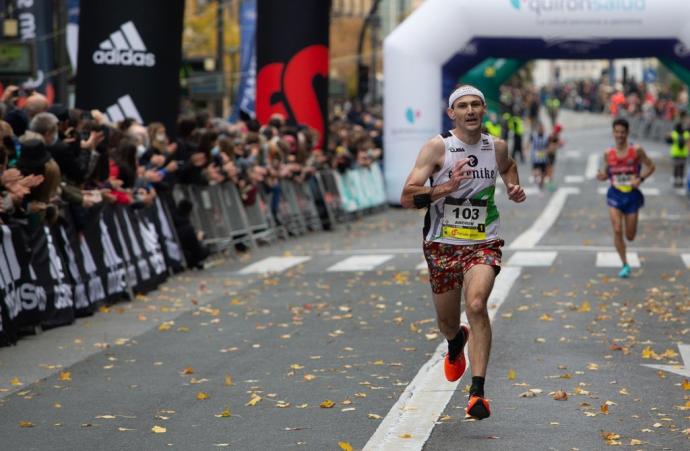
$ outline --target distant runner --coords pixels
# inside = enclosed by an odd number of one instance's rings
[[[548,145],[548,138],[545,132],[543,124],[540,122],[537,127],[537,131],[533,132],[530,138],[530,157],[532,164],[533,177],[539,188],[540,192],[543,191],[544,183],[546,178],[548,161],[547,153]]]
[[[426,208],[423,248],[428,267],[439,329],[448,341],[448,351],[444,361],[445,376],[450,381],[458,381],[465,372],[466,364],[463,351],[465,343],[469,343],[469,355],[472,372],[472,380],[466,412],[477,420],[490,417],[490,407],[483,390],[491,344],[491,328],[487,308],[487,303],[496,276],[500,271],[502,239],[498,236],[499,214],[494,202],[496,176],[500,174],[507,188],[508,199],[521,203],[527,197],[519,183],[517,165],[509,156],[507,146],[504,140],[481,133],[482,120],[487,108],[484,97],[479,89],[466,85],[460,87],[450,95],[447,113],[455,125],[453,129],[433,138],[424,145],[403,189],[400,203],[407,208]],[[464,287],[465,311],[471,328],[460,324],[461,296]],[[431,187],[424,186],[429,179]]]
[[[639,145],[629,145],[628,141],[629,129],[629,124],[626,119],[621,118],[613,120],[613,134],[616,146],[608,149],[604,155],[604,169],[598,172],[597,179],[601,181],[610,180],[611,185],[607,193],[607,203],[614,234],[614,244],[623,264],[618,276],[625,279],[631,275],[631,269],[627,262],[626,245],[623,236],[623,229],[625,229],[625,237],[629,241],[633,241],[636,236],[639,209],[644,205],[644,197],[639,188],[640,184],[655,171],[655,165]],[[640,169],[645,166],[644,172]]]

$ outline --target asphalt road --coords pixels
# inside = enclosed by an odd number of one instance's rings
[[[353,448],[453,450],[604,449],[619,443],[630,449],[689,449],[690,383],[681,353],[689,343],[690,203],[669,186],[670,167],[663,144],[640,141],[658,162],[658,173],[644,185],[647,195],[637,240],[631,247],[640,263],[629,280],[617,279],[617,267],[605,267],[605,252],[614,252],[601,184],[586,177],[589,154],[598,154],[612,142],[606,118],[565,114],[565,146],[557,161],[558,189],[555,193],[531,193],[525,205],[510,204],[503,193],[498,200],[505,240],[503,285],[506,296],[494,304],[494,343],[486,386],[494,416],[480,423],[464,417],[467,377],[456,387],[449,384],[416,384],[441,341],[435,323],[427,275],[419,269],[422,214],[393,208],[330,233],[315,234],[260,249],[245,257],[216,262],[212,268],[175,278],[157,292],[78,321],[75,325],[27,338],[14,347],[0,349],[0,448],[23,450],[293,449],[330,450]],[[266,267],[268,257],[274,264],[300,263],[272,274],[252,273]],[[528,165],[519,167],[524,184],[528,186]],[[556,401],[553,392],[566,391],[568,400]],[[448,404],[426,405],[435,396]]]

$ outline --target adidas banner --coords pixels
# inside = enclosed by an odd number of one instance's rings
[[[184,0],[148,0],[144,2],[135,0],[94,0],[80,2],[78,68],[76,84],[76,106],[85,109],[98,109],[106,113],[111,121],[117,122],[129,117],[145,124],[155,121],[162,121],[169,130],[173,130],[178,111],[179,93],[179,78]]]
[[[322,146],[326,136],[329,57],[330,0],[258,0],[257,49],[257,82],[256,109],[257,119],[264,124],[268,122],[273,113],[282,113],[292,125],[305,124],[319,131]]]

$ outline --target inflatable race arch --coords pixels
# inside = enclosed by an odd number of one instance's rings
[[[401,189],[419,151],[425,142],[441,131],[448,96],[461,76],[488,58],[539,59],[593,59],[657,57],[685,81],[690,73],[690,1],[680,0],[427,0],[405,21],[388,36],[384,44],[384,101],[385,177],[388,200],[390,204],[399,204]]]

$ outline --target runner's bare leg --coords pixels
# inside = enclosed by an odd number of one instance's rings
[[[610,207],[609,208],[609,212],[614,235],[614,244],[623,264],[627,264],[626,247],[623,237],[623,214],[620,210]]]
[[[461,289],[460,287],[439,294],[433,293],[433,299],[437,316],[437,323],[440,331],[448,341],[456,337],[459,330],[461,309]]]
[[[491,328],[487,307],[488,299],[494,284],[495,276],[495,269],[489,265],[475,265],[464,275],[464,289],[466,308],[466,312],[470,326],[470,337],[468,345],[470,364],[472,371],[472,376],[478,376],[485,377],[490,353],[492,337]]]

